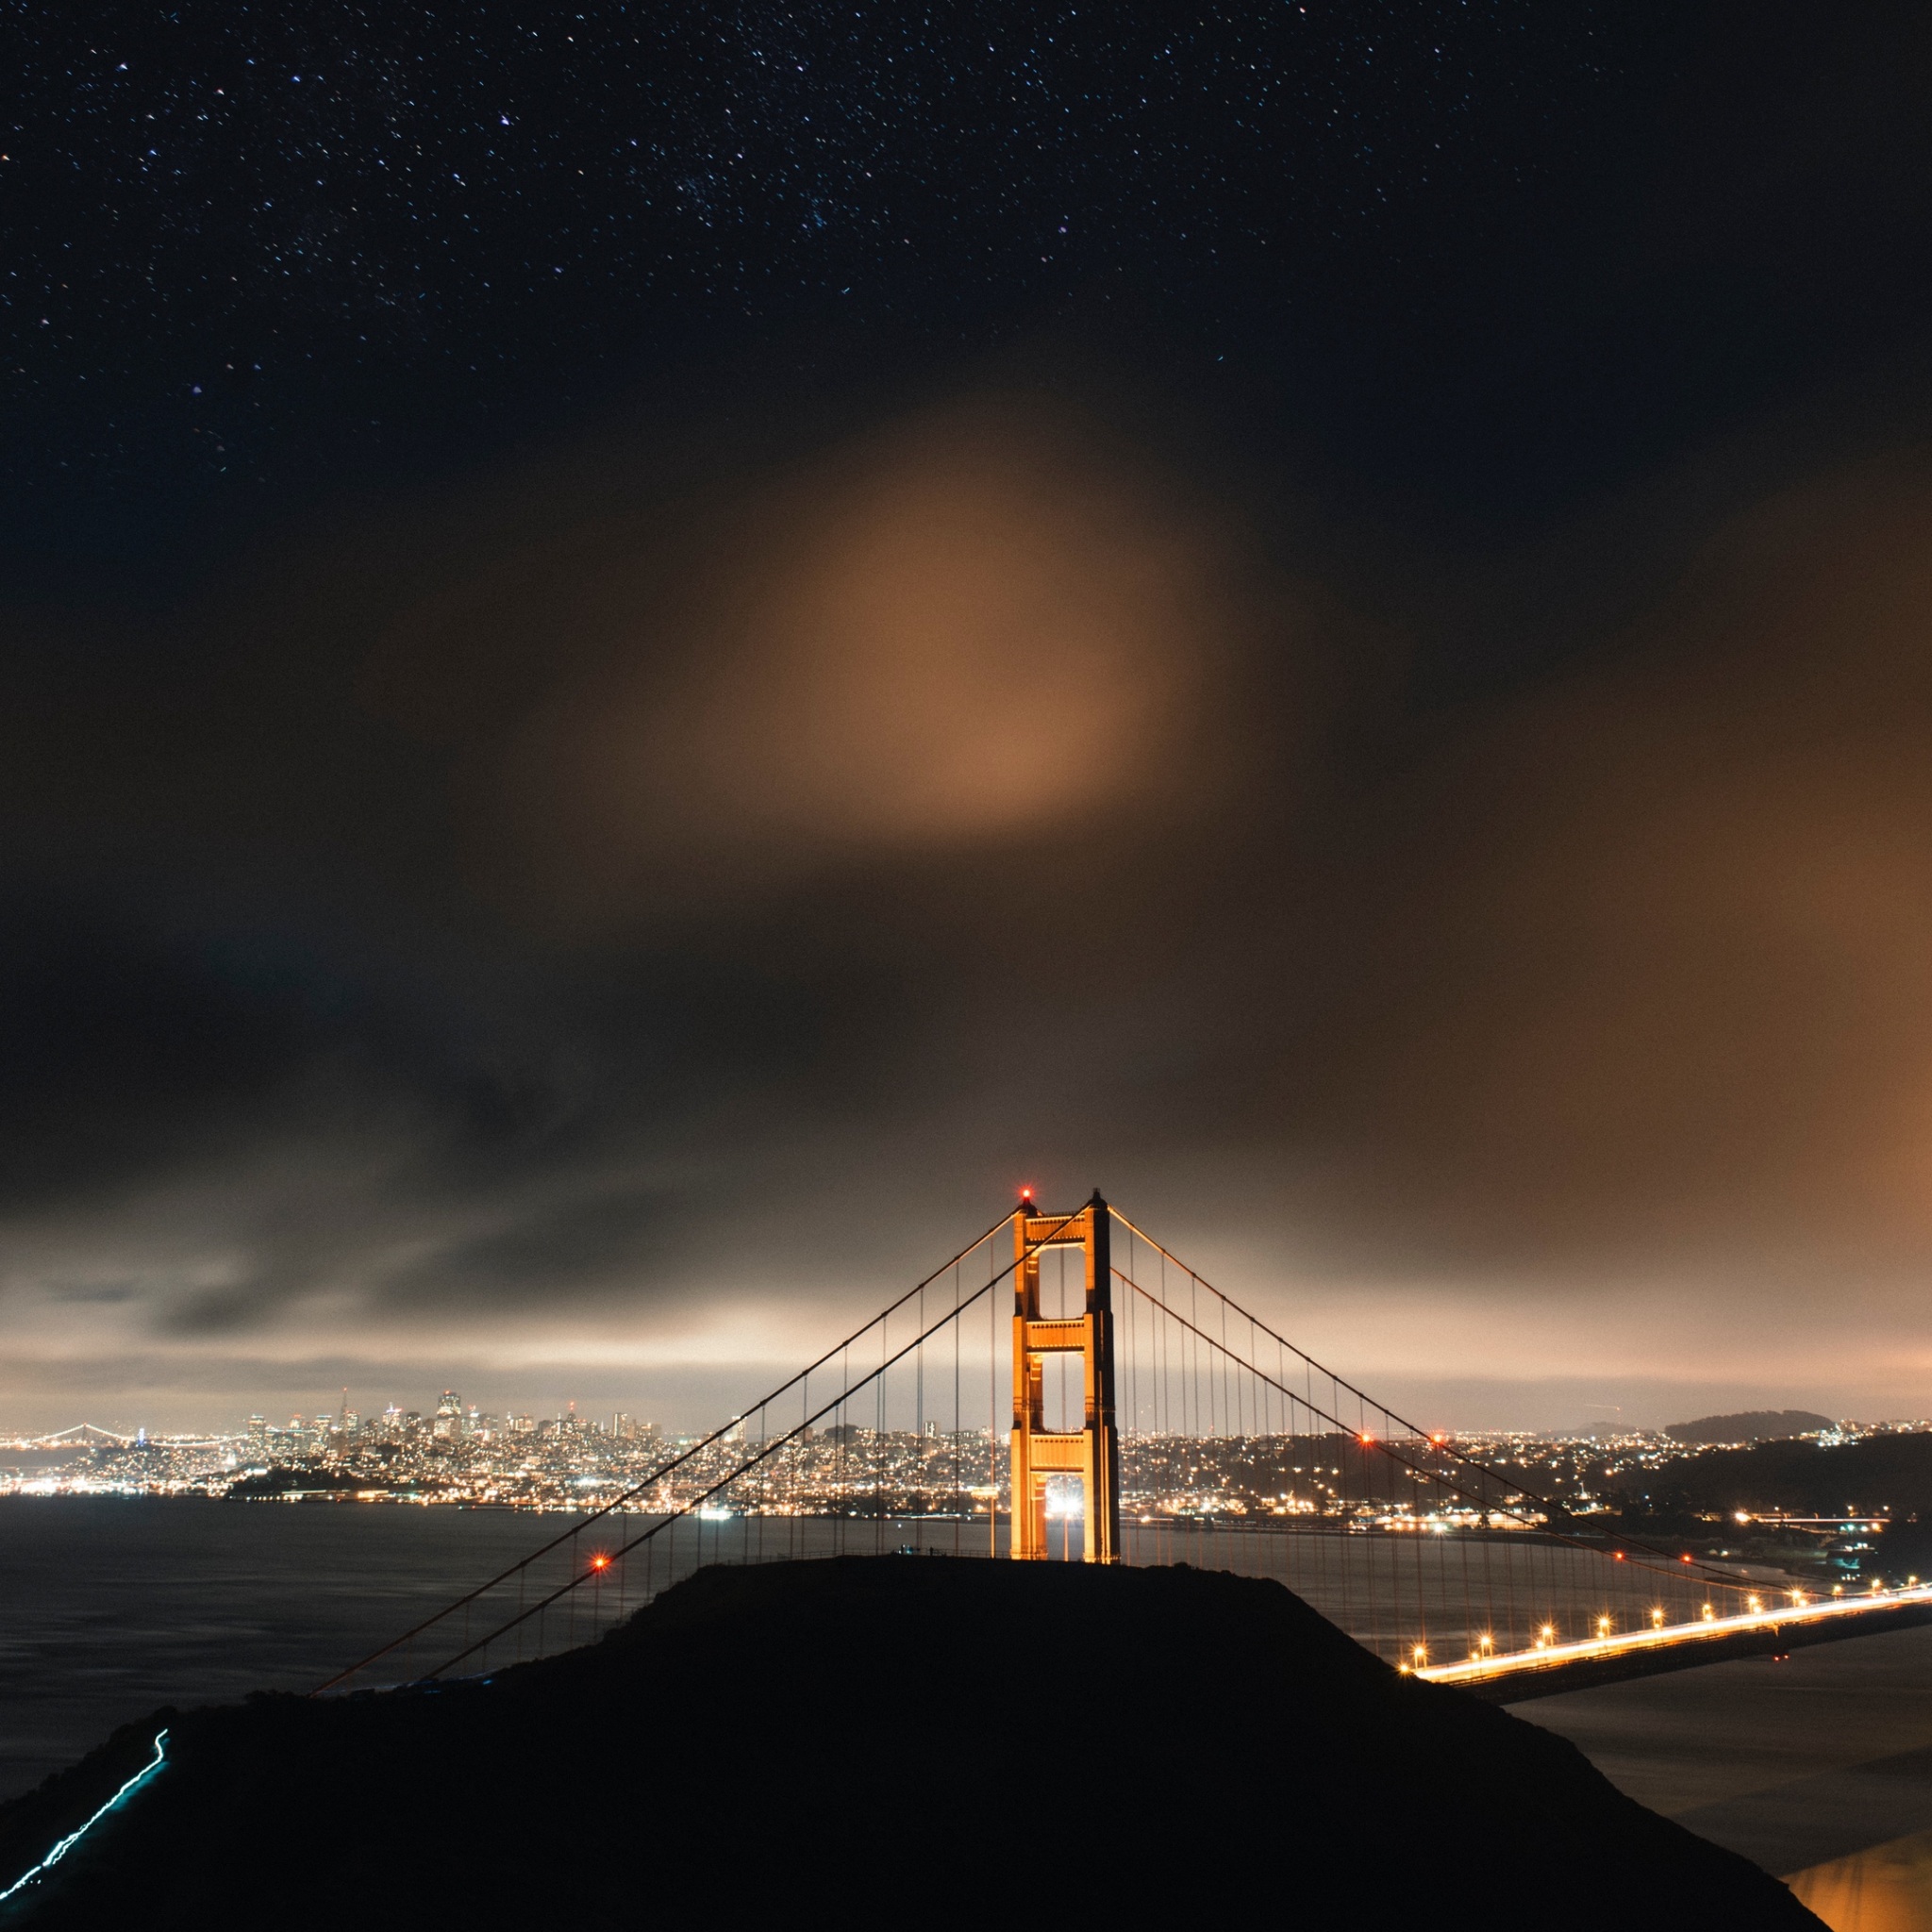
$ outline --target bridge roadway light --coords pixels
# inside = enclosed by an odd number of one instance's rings
[[[1665,1612],[1662,1607],[1653,1607],[1651,1614],[1652,1627],[1659,1629],[1664,1625]]]

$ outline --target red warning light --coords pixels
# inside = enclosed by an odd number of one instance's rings
[[[1624,1553],[1621,1551],[1613,1552],[1615,1560],[1624,1560]]]
[[[608,1555],[602,1553],[597,1553],[591,1557],[591,1566],[593,1571],[603,1571],[608,1567],[611,1559]]]

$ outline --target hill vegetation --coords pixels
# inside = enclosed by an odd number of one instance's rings
[[[1761,1410],[1712,1416],[1669,1425],[1661,1432],[1671,1440],[1687,1444],[1740,1444],[1801,1436],[1837,1427],[1834,1420],[1805,1410]]]
[[[1698,1551],[1761,1561],[1850,1586],[1875,1580],[1896,1583],[1914,1575],[1932,1576],[1932,1432],[1887,1431],[1839,1443],[1788,1440],[1688,1453],[1657,1466],[1607,1478],[1602,1493],[1629,1535]],[[1763,1518],[1820,1518],[1819,1525],[1805,1529]]]
[[[1932,1521],[1932,1433],[1886,1432],[1834,1445],[1806,1441],[1767,1441],[1740,1448],[1719,1448],[1678,1458],[1626,1478],[1618,1492],[1626,1504],[1693,1516],[1709,1513],[1789,1514],[1819,1517],[1889,1515],[1900,1521],[1916,1514]]]

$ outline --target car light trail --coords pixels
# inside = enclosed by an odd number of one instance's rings
[[[1412,1674],[1434,1683],[1468,1683],[1529,1671],[1540,1671],[1574,1660],[1615,1657],[1742,1632],[1820,1623],[1906,1605],[1932,1605],[1932,1584],[1874,1591],[1862,1596],[1812,1601],[1721,1617],[1706,1614],[1697,1623],[1644,1627],[1567,1642],[1542,1641],[1531,1650],[1497,1655],[1482,1655],[1458,1662],[1415,1667]]]
[[[78,1827],[60,1840],[41,1861],[0,1893],[0,1904],[9,1900],[25,1887],[61,1860],[99,1821],[128,1798],[162,1768],[165,1760],[165,1742],[170,1732],[164,1727],[154,1739],[154,1759],[127,1779],[113,1795]]]

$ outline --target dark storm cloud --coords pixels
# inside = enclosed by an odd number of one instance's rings
[[[335,539],[331,612],[249,598],[245,623],[328,642],[219,734],[362,736],[375,768],[421,759],[411,815],[370,814],[363,770],[265,752],[221,777],[244,822],[273,825],[280,884],[362,874],[328,918],[280,929],[247,836],[209,850],[159,753],[140,835],[199,896],[200,923],[125,892],[111,915],[22,893],[8,1007],[11,1213],[81,1248],[84,1211],[168,1228],[156,1307],[177,1332],[221,1333],[309,1307],[377,1325],[452,1311],[633,1307],[839,1234],[861,1200],[904,1202],[908,1219],[857,1233],[859,1267],[913,1255],[922,1231],[1053,1156],[1165,1191],[1217,1154],[1294,1222],[1308,1266],[1373,1274],[1676,1265],[1796,1243],[1868,1266],[1923,1252],[1910,1177],[1928,1050],[1917,1022],[1919,765],[1922,486],[1896,466],[1814,490],[1728,534],[1603,663],[1538,692],[1405,723],[1390,621],[1290,567],[1294,529],[1227,503],[1066,404],[1010,391],[947,403],[779,465],[709,480],[695,508],[614,494],[530,534],[531,485],[507,482],[392,564],[394,530]]]
[[[565,1101],[547,1067],[521,1063],[503,1037],[470,1041],[406,959],[356,958],[323,932],[275,931],[260,917],[223,925],[158,908],[138,886],[118,899],[17,879],[0,905],[7,942],[0,958],[0,1136],[8,1197],[15,1206],[121,1186],[146,1174],[220,1157],[258,1132],[264,1119],[353,1117],[389,1093],[405,1094],[454,1140],[478,1151],[537,1138]]]
[[[1673,1294],[1674,1312],[1620,1357],[1618,1389],[1671,1374],[1669,1350],[1757,1310],[1801,1337],[1834,1282],[1832,1387],[1869,1390],[1932,1238],[1917,1178],[1932,1154],[1932,782],[1926,775],[1932,487],[1903,459],[1825,476],[1718,525],[1684,572],[1620,553],[1641,511],[1619,506],[1517,566],[1532,581],[1627,571],[1637,615],[1582,666],[1532,691],[1416,708],[1418,548],[1381,598],[1349,567],[1318,575],[1323,535],[1293,502],[1226,495],[1083,408],[1007,385],[753,466],[696,467],[681,491],[582,448],[564,466],[597,488],[561,504],[543,464],[458,502],[346,528],[199,619],[211,656],[266,633],[290,643],[277,675],[212,718],[124,724],[125,807],[108,822],[55,824],[14,791],[16,844],[65,852],[63,887],[15,885],[8,972],[6,1283],[18,1341],[58,1389],[146,1338],[152,1388],[216,1388],[215,1358],[415,1362],[443,1355],[520,1401],[506,1356],[549,1334],[528,1374],[586,1390],[761,1368],[980,1226],[1016,1182],[1115,1197],[1242,1272],[1299,1280],[1304,1321],[1338,1288],[1407,1297],[1378,1348],[1405,1386],[1430,1374],[1395,1341],[1460,1310],[1483,1331],[1481,1372],[1581,1386],[1544,1357],[1607,1290]],[[84,739],[90,706],[46,707],[42,741]],[[1100,645],[1059,621],[1069,602],[1111,615]],[[1775,1389],[1789,1360],[1739,1361],[1738,1382]],[[1545,1342],[1511,1343],[1528,1293]],[[1445,574],[1441,623],[1470,621]]]
[[[26,774],[10,789],[14,834],[63,872],[68,901],[17,894],[13,1058],[0,1131],[32,1155],[14,1167],[15,1282],[62,1294],[142,1258],[156,1312],[175,1334],[213,1335],[309,1310],[377,1324],[460,1307],[518,1311],[690,1291],[694,1266],[763,1268],[791,1214],[825,1232],[864,1191],[906,1188],[906,1150],[941,1116],[966,1122],[1010,1093],[995,1161],[1033,1162],[1041,1121],[1068,1115],[1064,1074],[1108,1062],[1124,1025],[1136,1078],[1202,1050],[1171,984],[1198,848],[1266,754],[1292,755],[1306,724],[1255,731],[1261,638],[1301,619],[1238,518],[1099,421],[1041,392],[944,403],[797,458],[640,480],[608,449],[576,452],[572,504],[546,495],[550,471],[500,480],[473,500],[264,557],[233,591],[183,616],[217,706],[118,708],[114,813],[50,815]],[[867,1226],[860,1251],[914,1252],[938,1203],[983,1203],[983,1157],[951,1175],[937,1156],[899,1227]],[[42,767],[81,756],[101,720],[89,682],[38,691]],[[1126,937],[1154,876],[1174,884],[1169,919]]]
[[[580,1198],[525,1211],[500,1231],[463,1240],[393,1280],[392,1290],[413,1308],[441,1303],[456,1306],[495,1293],[527,1294],[535,1284],[568,1293],[621,1284],[624,1291],[659,1272],[668,1257],[662,1236],[668,1225],[685,1233],[675,1190],[639,1191]]]

